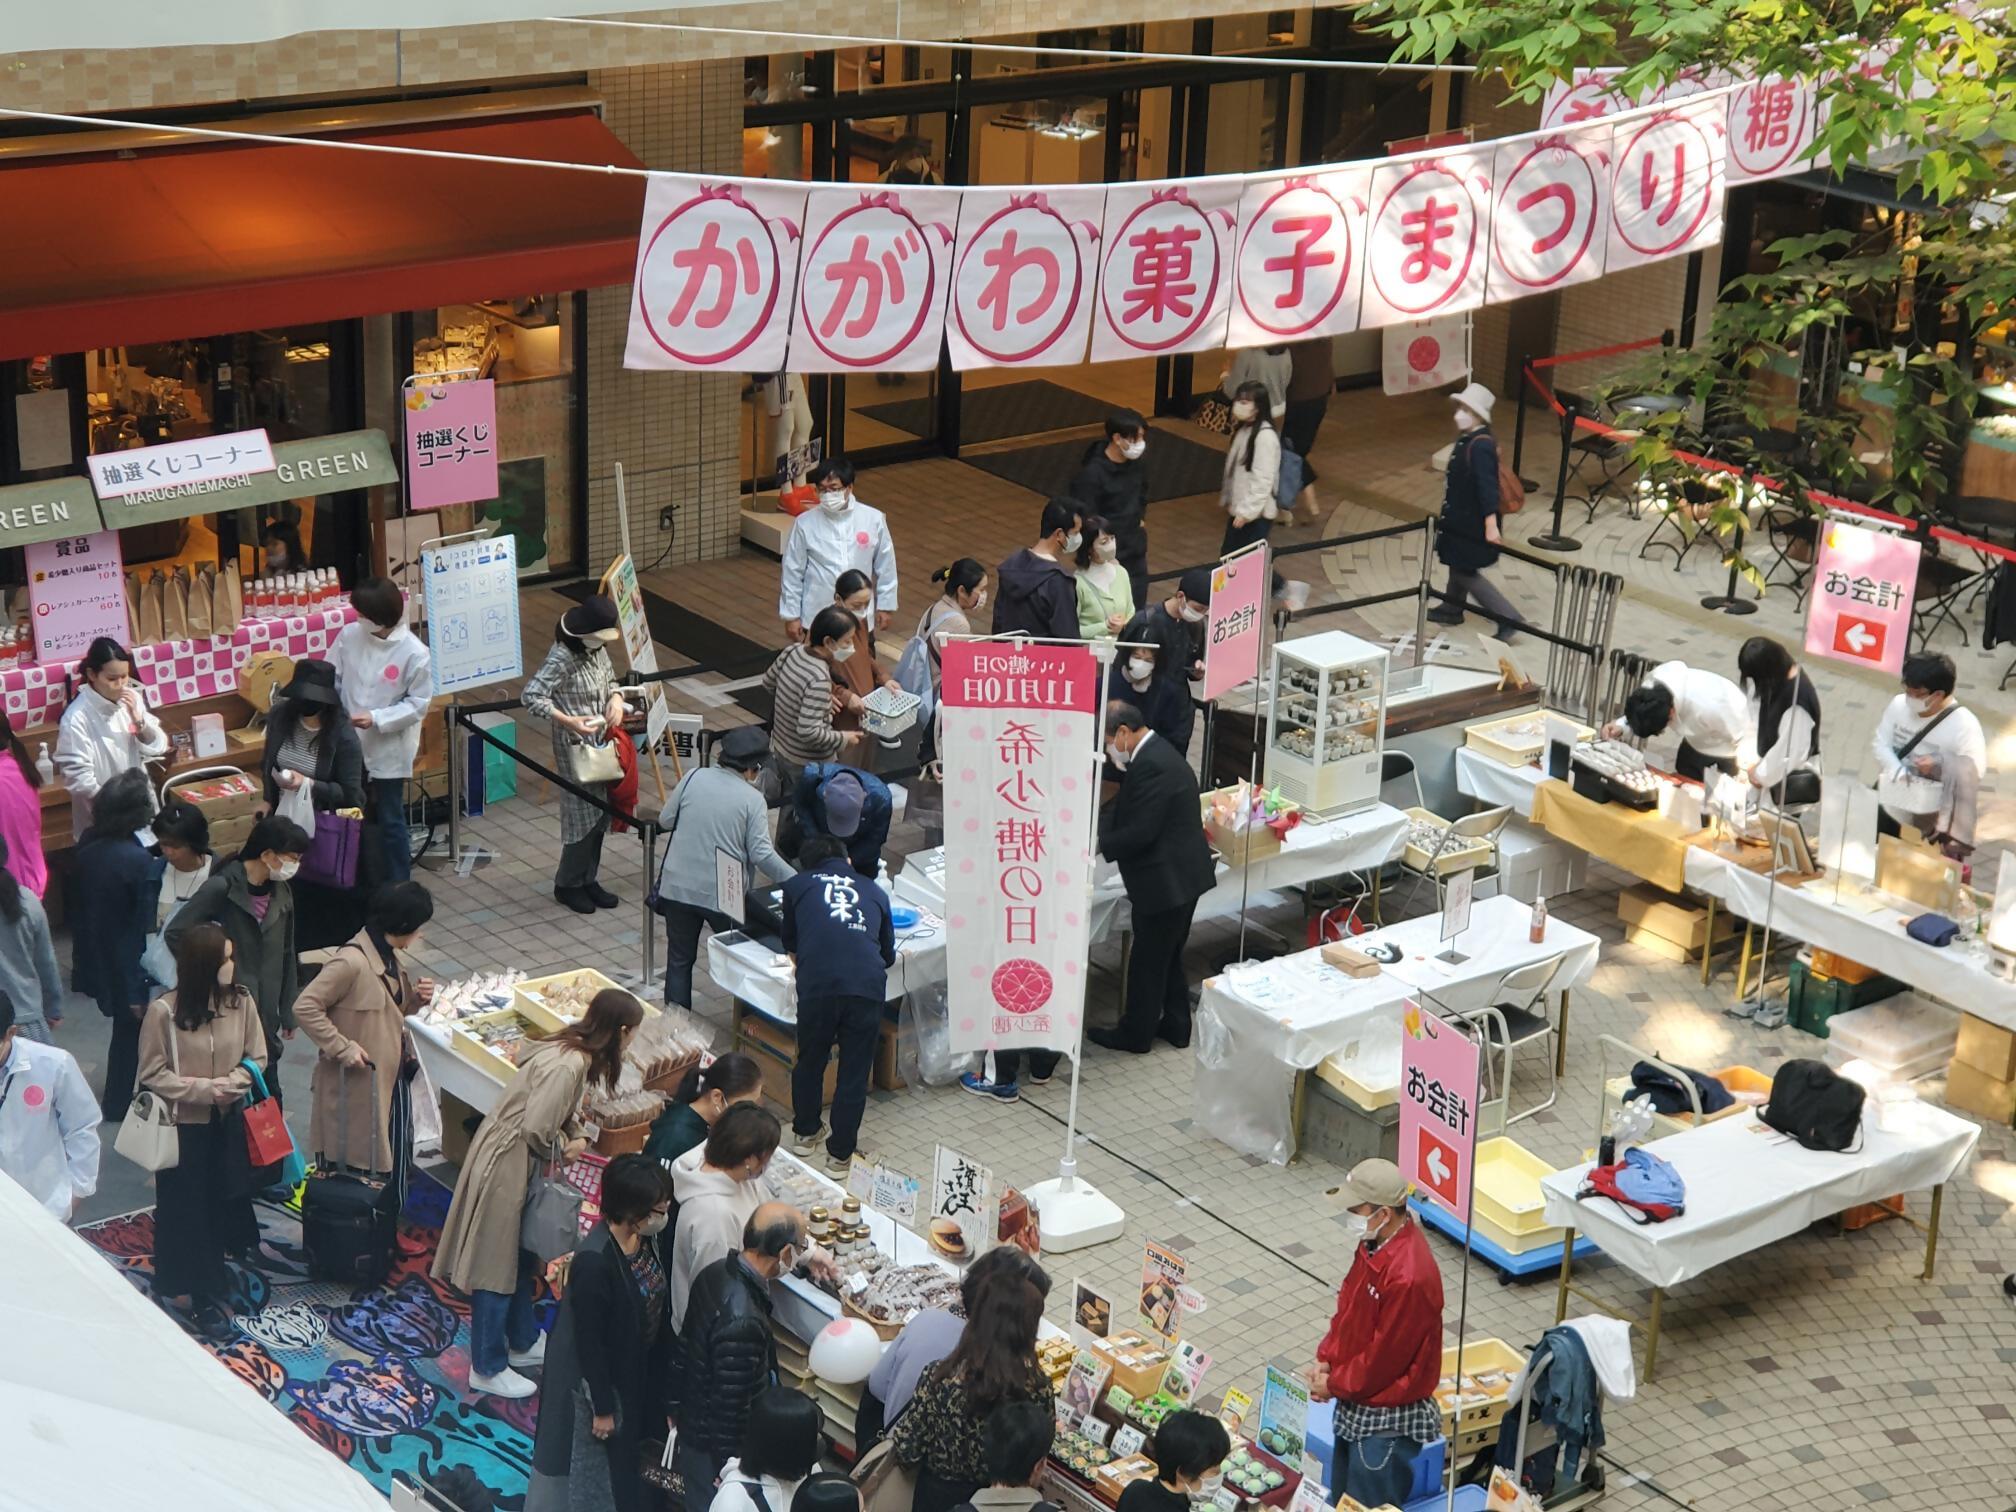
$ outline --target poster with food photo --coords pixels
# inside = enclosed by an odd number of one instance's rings
[[[1112,1300],[1082,1279],[1075,1279],[1073,1295],[1073,1323],[1092,1337],[1102,1339],[1109,1337],[1112,1325],[1113,1307]]]
[[[1180,1331],[1179,1293],[1183,1285],[1187,1266],[1183,1256],[1150,1240],[1145,1246],[1139,1302],[1139,1315],[1144,1326],[1172,1343]]]
[[[926,1238],[934,1250],[961,1265],[991,1247],[998,1229],[999,1195],[991,1169],[957,1151],[939,1144],[935,1150],[931,1207],[926,1227]]]

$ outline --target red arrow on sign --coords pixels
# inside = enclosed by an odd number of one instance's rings
[[[1884,657],[1884,648],[1887,637],[1887,626],[1843,614],[1836,622],[1833,640],[1833,650],[1857,658],[1880,663]]]
[[[1418,1138],[1416,1180],[1453,1206],[1461,1201],[1455,1178],[1461,1165],[1454,1149],[1425,1129],[1420,1131]]]

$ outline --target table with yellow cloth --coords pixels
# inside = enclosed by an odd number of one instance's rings
[[[1690,828],[1660,817],[1655,810],[1639,810],[1613,803],[1596,803],[1576,793],[1567,782],[1552,779],[1541,782],[1534,793],[1532,822],[1555,837],[1670,892],[1680,893],[1685,885],[1685,861],[1693,838],[1700,833],[1698,826]]]

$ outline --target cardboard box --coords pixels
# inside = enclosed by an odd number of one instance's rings
[[[1692,959],[1694,953],[1686,947],[1672,941],[1642,925],[1627,924],[1624,929],[1624,940],[1668,961],[1683,963]]]
[[[1707,906],[1645,883],[1639,883],[1620,892],[1617,913],[1621,921],[1683,948],[1683,955],[1673,959],[1685,959],[1685,952],[1699,951],[1707,940]],[[1715,939],[1719,942],[1734,936],[1736,924],[1735,915],[1723,910],[1716,919]]]
[[[2016,1033],[1963,1011],[1953,1060],[1998,1081],[2016,1081]]]
[[[740,1012],[733,1027],[736,1047],[750,1054],[761,1070],[765,1098],[788,1111],[793,1105],[791,1082],[798,1054],[794,1032],[750,1012]],[[837,1075],[837,1059],[829,1060],[822,1083],[821,1108],[831,1105]]]
[[[905,1090],[907,1085],[899,1072],[897,1058],[898,1026],[885,1019],[879,1030],[877,1048],[871,1076],[871,1084],[876,1090],[895,1091]]]
[[[2016,1119],[2016,1079],[1995,1078],[1956,1058],[1948,1067],[1945,1101],[1954,1108],[2008,1127]]]
[[[1108,1385],[1119,1385],[1136,1399],[1151,1396],[1160,1389],[1172,1357],[1158,1341],[1131,1329],[1111,1335],[1107,1340],[1091,1340],[1092,1350],[1113,1367]]]
[[[1812,953],[1812,970],[1815,975],[1851,984],[1866,982],[1877,974],[1874,969],[1851,960],[1834,952],[1816,947]]]
[[[1347,944],[1340,942],[1333,942],[1322,946],[1320,952],[1322,961],[1354,978],[1376,977],[1381,971],[1380,963],[1364,953]]]

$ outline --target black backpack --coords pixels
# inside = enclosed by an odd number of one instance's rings
[[[1782,1064],[1775,1073],[1768,1101],[1758,1112],[1759,1119],[1768,1126],[1791,1137],[1807,1149],[1838,1152],[1847,1151],[1858,1137],[1865,1094],[1863,1086],[1842,1076],[1822,1061],[1795,1058]]]

